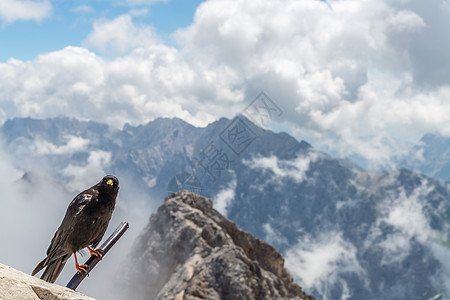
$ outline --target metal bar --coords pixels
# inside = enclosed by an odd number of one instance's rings
[[[100,260],[102,259],[96,256],[92,255],[85,263],[87,266],[87,272],[81,272],[77,271],[77,272],[72,278],[66,287],[70,288],[74,290],[78,287],[81,282],[97,264]],[[117,228],[109,237],[100,247],[100,249],[103,249],[102,256],[104,257],[106,254],[114,245],[121,237],[129,227],[129,224],[126,222],[122,222]]]

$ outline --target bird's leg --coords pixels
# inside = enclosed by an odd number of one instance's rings
[[[86,264],[82,265],[79,265],[77,259],[76,253],[74,251],[74,255],[76,268],[80,273],[83,272],[87,272],[87,270],[88,266]]]
[[[102,255],[103,249],[92,250],[89,246],[87,246],[88,250],[89,250],[90,254],[100,258],[101,259],[103,255],[103,253]]]

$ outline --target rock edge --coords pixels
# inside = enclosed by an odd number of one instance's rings
[[[30,300],[38,299],[45,300],[57,300],[61,299],[68,300],[96,300],[93,298],[89,297],[65,287],[55,284],[49,283],[38,278],[19,271],[9,266],[4,265],[0,263],[0,300],[19,300],[23,299]]]

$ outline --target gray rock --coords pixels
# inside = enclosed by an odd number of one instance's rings
[[[72,290],[71,289],[47,282],[16,270],[6,265],[0,264],[0,299],[5,300],[19,300],[23,299],[30,300],[36,300],[40,299],[47,300],[94,300],[94,299]]]
[[[125,276],[129,291],[134,294],[132,298],[149,299],[276,299],[305,299],[312,300],[316,298],[305,294],[293,280],[284,266],[284,258],[271,246],[240,229],[235,224],[224,217],[212,207],[212,200],[185,191],[173,194],[166,198],[165,202],[150,219],[150,223],[141,234],[136,243]]]

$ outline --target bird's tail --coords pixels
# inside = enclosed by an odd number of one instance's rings
[[[70,253],[69,255],[65,255],[53,260],[49,263],[49,258],[47,257],[39,263],[33,271],[32,274],[33,276],[45,267],[46,267],[41,277],[41,279],[51,283],[54,283],[64,267],[66,262],[70,256]]]

